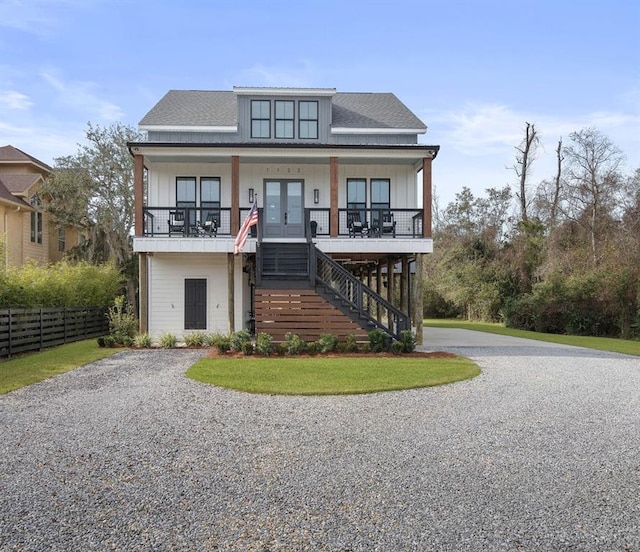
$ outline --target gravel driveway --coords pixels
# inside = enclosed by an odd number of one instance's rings
[[[432,550],[595,550],[640,551],[640,359],[570,347],[547,347],[532,343],[494,346],[486,336],[482,345],[448,347],[476,360],[484,372],[473,380],[437,388],[345,397],[290,397],[256,396],[212,387],[183,378],[183,373],[202,353],[187,350],[124,352],[36,385],[0,396],[0,550],[253,550],[417,551]]]

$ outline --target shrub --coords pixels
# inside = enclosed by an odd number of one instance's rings
[[[254,351],[254,347],[252,342],[250,341],[243,341],[241,346],[241,350],[244,355],[248,356],[252,355]]]
[[[251,342],[251,335],[248,330],[243,329],[235,332],[230,336],[230,349],[234,352],[241,352],[243,347],[243,343]]]
[[[321,352],[319,347],[318,342],[312,342],[307,344],[306,349],[307,354],[312,355],[316,355]]]
[[[203,346],[205,338],[204,332],[195,331],[196,332],[185,333],[183,337],[185,344],[189,347],[199,347]]]
[[[21,267],[10,267],[0,273],[0,308],[33,308],[87,306],[101,306],[110,304],[122,288],[123,277],[119,270],[111,263],[96,266],[85,262],[72,263],[64,261],[46,266],[29,263]]]
[[[166,348],[172,348],[176,347],[177,343],[177,339],[175,335],[169,332],[165,332],[160,338],[159,342],[161,347]]]
[[[276,348],[276,352],[278,356],[285,356],[287,352],[287,343],[283,342],[281,342],[277,344]]]
[[[386,352],[390,350],[391,344],[391,339],[389,335],[384,332],[380,329],[374,329],[368,333],[369,339],[369,351],[373,353]]]
[[[402,342],[398,341],[393,341],[391,345],[391,350],[394,355],[399,355],[406,351],[404,349],[404,345]]]
[[[285,335],[286,343],[286,350],[287,354],[292,355],[297,355],[303,353],[305,350],[307,345],[305,341],[298,335],[293,333],[288,333]]]
[[[109,336],[105,336],[102,338],[103,342],[103,346],[108,348],[113,347],[114,347],[116,343],[114,338],[112,336],[108,335]]]
[[[405,353],[409,353],[415,351],[416,345],[416,336],[414,332],[410,330],[402,330],[400,333],[400,342],[402,346],[401,352]]]
[[[215,342],[216,340],[220,335],[219,333],[213,332],[211,333],[205,333],[203,339],[203,345],[208,346],[215,346]]]
[[[138,348],[150,348],[152,344],[151,336],[147,333],[141,333],[143,334],[138,334],[134,337],[133,342],[134,346]]]
[[[317,350],[320,354],[325,354],[333,352],[337,349],[338,343],[338,339],[335,335],[327,333],[320,334],[320,336],[316,344]]]
[[[214,334],[211,338],[211,343],[217,350],[221,354],[226,354],[230,349],[230,338],[231,337],[219,334]]]
[[[348,353],[351,352],[357,352],[359,348],[358,345],[356,336],[351,334],[352,335],[347,335],[345,340],[342,344],[341,350]]]
[[[272,337],[268,334],[263,332],[259,332],[257,336],[255,349],[256,353],[262,356],[269,356],[273,353],[274,349],[274,345]]]
[[[130,345],[137,332],[138,324],[132,304],[126,302],[124,295],[121,295],[115,298],[114,303],[108,310],[107,315],[109,323],[109,331],[111,336],[117,344]]]

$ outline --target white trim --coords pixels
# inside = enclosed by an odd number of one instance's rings
[[[336,127],[331,127],[331,134],[404,134],[426,134],[426,128],[413,129],[395,128],[358,128]]]
[[[212,148],[204,146],[200,147],[173,147],[169,148],[139,143],[132,147],[133,152],[158,159],[177,156],[186,159],[209,158],[216,157],[220,158],[238,155],[242,157],[272,159],[279,159],[283,158],[292,159],[326,159],[333,157],[371,159],[422,159],[435,151],[421,144],[412,144],[400,149],[396,149],[391,145],[387,148],[369,148],[365,146],[361,148],[293,148],[289,149],[262,147],[249,147],[243,148],[243,144]]]
[[[273,88],[251,87],[233,87],[233,92],[238,95],[280,96],[333,96],[337,93],[335,88]]]
[[[238,125],[230,126],[199,126],[177,125],[139,125],[139,129],[145,131],[186,132],[209,132],[232,133],[238,132]]]

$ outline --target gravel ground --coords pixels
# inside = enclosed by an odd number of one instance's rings
[[[183,378],[184,372],[202,353],[188,350],[124,352],[77,370],[0,397],[0,549],[41,551],[142,550],[330,550],[334,551],[549,550],[640,551],[640,359],[573,348],[545,349],[534,347],[486,347],[453,349],[477,361],[484,373],[473,380],[437,388],[345,397],[292,397],[256,396],[212,387]]]

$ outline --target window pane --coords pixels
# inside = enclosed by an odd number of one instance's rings
[[[276,109],[276,119],[294,119],[294,101],[275,101]]]
[[[309,138],[314,139],[318,138],[318,133],[317,129],[319,124],[315,121],[300,121],[300,133],[299,131],[300,138]]]
[[[254,120],[252,123],[252,138],[269,138],[270,136],[269,125],[269,121],[258,120]]]
[[[275,134],[276,138],[294,138],[293,125],[293,121],[285,120],[277,120],[276,123],[276,127]]]
[[[270,119],[270,102],[267,100],[252,100],[251,105],[251,119]]]
[[[176,180],[176,198],[177,204],[182,204],[182,206],[187,206],[191,205],[195,206],[196,198],[196,177],[178,177]],[[185,203],[190,205],[184,205]]]
[[[390,202],[390,181],[387,179],[371,179],[371,200],[372,204],[383,204],[388,206]]]
[[[301,101],[299,105],[299,109],[300,119],[318,119],[318,103],[315,101]]]
[[[347,206],[363,206],[366,202],[366,181],[363,179],[353,179],[347,181]]]
[[[201,204],[213,202],[220,202],[220,178],[203,177],[201,180],[201,196],[200,198]]]

